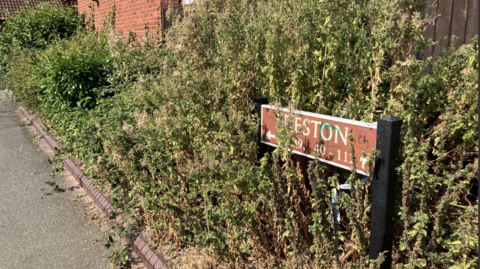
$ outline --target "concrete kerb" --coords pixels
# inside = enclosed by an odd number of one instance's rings
[[[172,268],[172,264],[168,261],[164,260],[161,254],[157,253],[149,247],[147,239],[142,236],[136,230],[133,233],[122,238],[129,243],[133,248],[134,253],[141,259],[146,267],[150,269],[168,269]],[[107,217],[110,217],[110,213],[117,210],[110,204],[109,199],[97,188],[94,185],[90,180],[73,161],[72,159],[68,159],[63,163],[67,169],[81,186],[85,189],[87,193]],[[19,110],[23,112],[35,128],[45,139],[52,150],[61,149],[60,145],[50,136],[45,131],[35,118],[23,107],[19,105]],[[128,223],[124,222],[124,217],[120,215],[115,219],[115,223],[121,222],[123,227],[126,228],[130,226]]]

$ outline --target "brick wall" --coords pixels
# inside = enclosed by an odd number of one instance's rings
[[[115,19],[116,31],[121,30],[124,35],[128,35],[129,31],[135,31],[139,37],[143,36],[145,32],[145,26],[148,22],[150,30],[151,30],[156,32],[157,28],[161,23],[161,7],[167,7],[170,5],[175,6],[179,5],[180,0],[78,0],[78,8],[79,12],[85,14],[87,20],[90,16],[90,10],[89,5],[92,4],[94,8],[95,22],[96,29],[101,29],[105,18],[114,4],[116,10]]]

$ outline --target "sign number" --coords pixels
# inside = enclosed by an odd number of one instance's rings
[[[315,149],[314,147],[314,151],[318,154],[323,155],[325,155],[326,150],[324,145],[320,145],[317,143]]]
[[[302,139],[296,138],[295,139],[296,147],[298,148],[302,148],[303,144],[303,143]]]

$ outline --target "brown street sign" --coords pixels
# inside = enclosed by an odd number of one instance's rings
[[[296,144],[293,149],[294,154],[299,154],[314,159],[314,152],[320,161],[346,169],[350,171],[352,164],[352,157],[350,151],[350,141],[346,138],[352,133],[354,140],[354,148],[356,159],[356,168],[357,172],[367,176],[369,172],[366,166],[366,159],[362,157],[362,152],[370,153],[376,147],[377,127],[377,123],[368,123],[336,117],[325,115],[301,111],[295,111],[292,125],[290,135],[295,131],[298,135],[296,137]],[[285,108],[278,108],[268,105],[262,105],[261,120],[261,142],[271,146],[278,147],[277,132],[277,118],[276,114],[280,112],[283,116],[284,123],[289,121],[289,110]]]

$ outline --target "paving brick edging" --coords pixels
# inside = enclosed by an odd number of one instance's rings
[[[133,250],[138,257],[140,257],[143,262],[148,269],[169,269],[172,267],[170,263],[164,260],[161,255],[158,254],[148,246],[148,239],[145,238],[136,231],[128,236],[124,237],[131,246],[133,246]],[[73,159],[69,159],[64,162],[65,166],[79,183],[86,191],[89,196],[93,199],[95,203],[108,218],[111,213],[116,210],[111,204],[109,199],[97,188],[94,185],[90,180],[72,160]],[[45,139],[50,147],[53,151],[61,149],[60,145],[49,135],[44,130],[40,124],[36,120],[24,107],[19,106],[19,110],[23,112],[35,128]],[[128,228],[130,225],[124,221],[123,215],[119,215],[115,220],[115,223],[122,223],[123,228]]]

